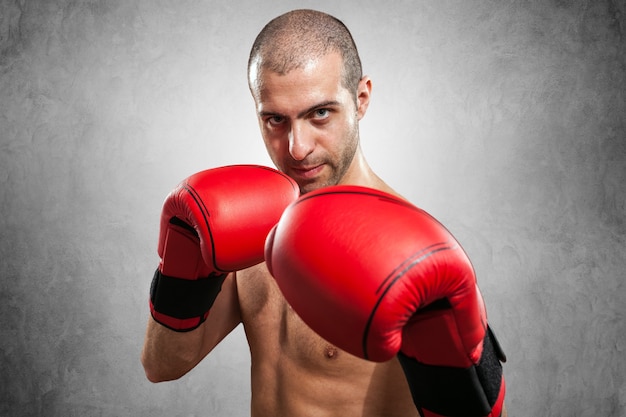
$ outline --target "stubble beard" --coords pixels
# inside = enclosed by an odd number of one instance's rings
[[[330,170],[330,174],[326,179],[319,182],[314,181],[303,184],[299,184],[301,195],[322,188],[337,185],[341,183],[352,164],[358,147],[358,127],[354,126],[350,131],[346,138],[347,144],[343,149],[338,160],[334,161],[328,158],[322,161]]]

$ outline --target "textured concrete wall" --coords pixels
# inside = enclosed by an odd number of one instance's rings
[[[198,367],[180,381],[154,385],[146,381],[138,359],[147,313],[147,289],[157,261],[156,244],[160,205],[165,195],[179,180],[200,169],[232,163],[269,163],[260,139],[245,79],[246,56],[254,37],[267,20],[293,7],[313,7],[336,14],[353,30],[367,72],[374,80],[373,102],[362,126],[363,147],[372,165],[389,183],[449,226],[473,259],[493,324],[507,352],[508,403],[511,416],[622,416],[626,414],[626,289],[626,114],[625,1],[318,1],[314,2],[194,1],[53,1],[1,0],[0,5],[0,175],[0,416],[244,416],[249,414],[249,354],[240,328]]]

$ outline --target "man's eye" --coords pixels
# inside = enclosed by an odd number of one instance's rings
[[[284,121],[284,117],[280,116],[273,116],[267,119],[269,124],[274,126],[282,124]]]
[[[326,118],[330,115],[330,111],[327,109],[317,109],[314,114],[316,119],[322,119]]]

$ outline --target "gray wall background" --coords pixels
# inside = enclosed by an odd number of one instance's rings
[[[198,367],[180,381],[154,385],[146,381],[138,358],[147,318],[147,289],[157,261],[156,246],[161,200],[179,180],[201,169],[233,163],[270,164],[262,145],[246,83],[245,66],[250,45],[263,24],[288,8],[313,7],[335,14],[350,26],[361,51],[365,70],[374,80],[373,102],[362,126],[363,146],[371,164],[394,187],[445,223],[463,244],[475,264],[491,320],[510,358],[505,367],[510,416],[626,416],[626,327],[625,323],[626,215],[625,1],[314,1],[289,2],[1,0],[0,5],[0,235],[0,416],[244,416],[249,414],[249,353],[240,327]]]

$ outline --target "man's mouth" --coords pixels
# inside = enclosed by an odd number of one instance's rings
[[[324,167],[324,164],[318,164],[320,165],[301,167],[292,167],[291,170],[294,175],[299,178],[306,179],[310,179],[316,177],[321,172]]]

